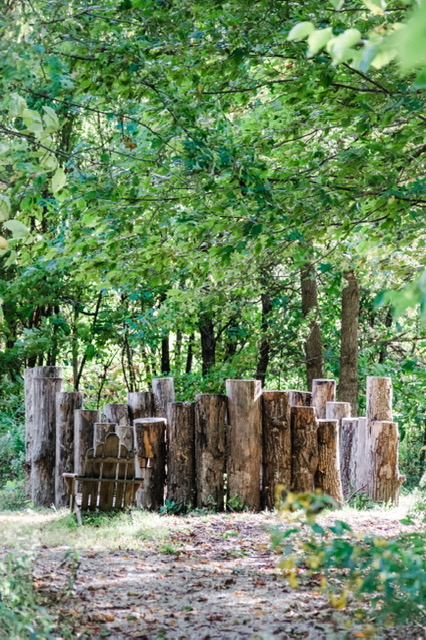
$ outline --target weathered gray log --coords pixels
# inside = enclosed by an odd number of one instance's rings
[[[51,377],[51,373],[61,372],[60,368],[55,367],[49,368],[48,377],[39,377],[41,367],[37,369],[33,378],[33,428],[31,474],[31,499],[35,507],[49,507],[55,502],[55,460],[56,438],[56,393],[60,392],[62,387],[62,377]]]
[[[290,425],[291,415],[291,391],[281,391],[263,390],[262,397],[263,439],[263,507],[272,510],[276,502],[276,492],[279,485],[287,489],[291,486],[291,429]]]
[[[399,435],[397,423],[389,421],[376,421],[372,423],[371,438],[371,457],[372,465],[371,469],[370,496],[374,501],[389,503],[398,504],[400,486],[406,478],[399,473],[398,460],[398,451]]]
[[[312,383],[312,405],[316,411],[316,415],[318,419],[326,419],[326,402],[335,402],[336,398],[336,381],[332,379],[314,379]]]
[[[101,421],[103,422],[95,422],[93,426],[93,443],[92,445],[95,450],[98,445],[105,443],[106,438],[109,433],[115,433],[117,425],[111,422]]]
[[[25,482],[26,494],[28,498],[31,498],[31,473],[32,451],[32,446],[34,426],[33,390],[33,380],[35,372],[35,368],[26,368],[24,372],[24,386],[25,408],[26,440],[26,452],[24,468],[25,472]]]
[[[55,474],[55,506],[59,508],[68,504],[69,500],[66,484],[63,478],[62,473],[74,473],[74,414],[75,410],[81,409],[83,405],[83,394],[79,392],[60,392],[56,394],[56,451]]]
[[[339,420],[339,427],[340,427],[342,419],[351,417],[351,407],[350,403],[344,402],[326,402],[326,420]]]
[[[87,410],[81,409],[74,412],[74,473],[81,476],[84,472],[84,464],[87,451],[93,447],[94,435],[94,424],[100,421],[100,411],[96,410]]]
[[[171,403],[175,401],[174,381],[172,377],[163,377],[161,378],[154,378],[152,381],[152,387],[154,398],[155,412],[155,416],[167,418],[168,403]]]
[[[260,493],[262,454],[261,383],[257,380],[235,380],[227,379],[226,388],[228,398],[227,485],[227,504],[235,503],[239,505],[243,505],[252,510],[260,510]]]
[[[372,457],[373,453],[372,431],[374,422],[393,422],[392,402],[393,396],[391,377],[382,377],[368,376],[366,388],[366,412],[367,424],[365,448],[365,462],[364,479],[368,486],[367,491],[371,499],[375,493],[374,485],[376,481],[373,476],[373,468],[376,468],[376,464]]]
[[[318,423],[314,407],[291,406],[291,431],[292,465],[291,488],[292,491],[300,492],[313,491],[315,487],[315,475],[318,465],[318,439],[317,435]]]
[[[135,451],[135,442],[134,427],[130,426],[125,426],[115,425],[115,433],[119,436],[120,440],[120,444],[125,445],[129,451]]]
[[[168,404],[167,419],[167,440],[168,446],[167,469],[167,499],[186,509],[196,504],[195,468],[195,442],[194,403],[188,402],[172,402]]]
[[[195,450],[196,472],[197,508],[215,507],[219,510],[224,510],[224,475],[226,467],[225,450],[227,399],[226,395],[212,394],[198,394],[196,398],[195,411]]]
[[[318,467],[315,476],[315,486],[331,496],[340,507],[343,502],[343,497],[340,470],[339,437],[339,424],[338,420],[319,419],[318,422]]]
[[[358,463],[357,458],[357,450],[359,437],[358,418],[343,418],[341,423],[340,432],[340,464],[343,495],[346,500],[352,493],[356,491],[357,483],[357,467]]]
[[[145,392],[128,392],[127,396],[127,400],[130,422],[131,425],[137,419],[149,417],[155,417],[155,412],[154,397],[153,392],[147,391]]]
[[[134,420],[134,425],[136,445],[137,477],[144,477],[144,484],[138,491],[136,495],[136,503],[138,507],[153,510],[158,510],[164,503],[166,456],[166,444],[165,440],[166,418],[153,418],[147,417]]]
[[[113,403],[104,405],[102,412],[106,422],[114,423],[119,426],[130,426],[129,409],[127,404],[117,403]]]
[[[286,390],[291,394],[290,398],[290,402],[291,406],[304,406],[308,407],[312,406],[312,393],[303,391],[295,390]]]
[[[355,489],[356,493],[364,493],[368,494],[369,491],[368,486],[370,470],[369,459],[370,461],[369,442],[366,417],[358,417],[358,421],[357,436],[353,444],[354,450],[354,457],[356,461],[355,480]]]

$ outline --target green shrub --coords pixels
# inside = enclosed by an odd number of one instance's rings
[[[9,511],[21,510],[29,506],[30,502],[25,493],[24,481],[7,481],[3,488],[0,491],[0,511],[8,510]]]
[[[3,381],[0,390],[0,488],[8,481],[23,479],[23,469],[22,464],[25,458],[25,414],[22,391],[22,388]]]

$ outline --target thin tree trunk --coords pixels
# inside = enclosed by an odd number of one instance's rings
[[[339,380],[338,397],[340,401],[349,402],[351,405],[353,415],[357,415],[358,407],[358,332],[359,310],[359,284],[353,272],[349,271],[344,274],[347,281],[347,284],[342,293],[341,328],[340,374]]]
[[[261,296],[262,311],[261,330],[261,341],[256,373],[256,379],[260,380],[263,388],[265,380],[270,354],[270,337],[268,333],[269,329],[269,315],[272,310],[272,304],[271,299],[268,293],[263,293]]]
[[[187,352],[186,364],[185,368],[185,372],[187,375],[191,373],[193,360],[193,350],[194,338],[196,337],[192,333],[189,337]]]
[[[170,350],[169,339],[169,335],[167,332],[167,336],[162,338],[161,345],[161,370],[162,374],[167,376],[170,372],[171,368],[170,361]]]
[[[311,263],[308,263],[301,271],[302,309],[303,317],[309,318],[309,328],[308,335],[305,342],[307,387],[311,389],[313,380],[316,379],[324,378],[323,367],[323,354],[321,330],[318,318],[319,318],[317,287],[315,269]]]
[[[206,376],[215,362],[216,341],[214,333],[214,325],[211,316],[208,314],[200,314],[199,328],[201,339],[202,367],[202,375]]]

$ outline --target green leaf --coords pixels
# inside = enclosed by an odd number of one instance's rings
[[[64,171],[63,168],[59,167],[56,171],[51,180],[51,188],[53,193],[55,194],[58,192],[65,186],[66,182],[66,176]]]
[[[43,118],[46,127],[53,131],[57,131],[59,127],[59,121],[56,113],[51,107],[47,106],[43,106],[44,113]]]
[[[0,251],[7,251],[9,246],[7,240],[2,236],[0,236]]]
[[[5,228],[12,232],[14,240],[15,238],[19,239],[26,238],[30,233],[29,229],[22,223],[20,221],[12,219],[5,222],[3,225]]]
[[[310,22],[302,22],[295,25],[290,31],[287,37],[287,41],[298,41],[306,39],[314,30],[314,25]]]
[[[322,49],[333,36],[331,27],[326,29],[316,30],[309,35],[308,40],[309,49],[308,52],[308,56],[314,56],[318,51]]]
[[[348,57],[346,55],[352,46],[356,45],[361,40],[361,34],[359,30],[351,28],[336,37],[328,41],[327,46],[327,50],[332,57],[334,62],[337,63],[341,62]]]
[[[0,222],[2,222],[8,219],[10,214],[11,208],[10,201],[8,197],[2,194],[0,194]]]
[[[387,6],[387,3],[383,0],[363,0],[364,3],[367,8],[375,14],[378,15],[383,15],[384,12]]]

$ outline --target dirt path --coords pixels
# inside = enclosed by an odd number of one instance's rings
[[[141,640],[163,638],[170,640],[256,639],[263,640],[299,638],[316,639],[366,637],[359,628],[345,626],[345,617],[332,611],[326,599],[317,589],[317,585],[306,578],[296,591],[290,588],[277,569],[277,556],[269,549],[269,537],[264,528],[274,524],[274,517],[263,514],[236,514],[191,518],[187,519],[188,526],[182,530],[181,524],[162,548],[149,543],[138,551],[120,550],[96,552],[81,551],[72,597],[62,604],[63,612],[74,621],[74,638],[137,638]],[[61,589],[69,572],[66,566],[60,566],[64,559],[64,549],[42,549],[38,552],[35,580],[38,589]],[[372,527],[379,535],[395,533],[403,527],[393,517],[361,514],[357,519],[358,529],[372,531]],[[407,631],[403,640],[426,637],[418,631],[411,633]],[[390,632],[382,637],[398,639],[402,636]]]

